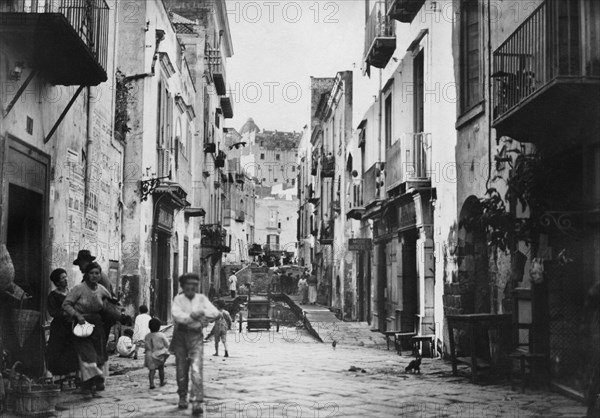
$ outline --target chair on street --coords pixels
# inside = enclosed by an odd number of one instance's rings
[[[428,347],[431,358],[436,357],[435,340],[436,335],[435,324],[433,324],[433,327],[427,327],[432,333],[422,334],[421,331],[421,316],[417,314],[418,320],[418,329],[417,327],[418,334],[412,337],[411,339],[413,346],[413,351],[422,355],[423,351],[423,345],[424,343],[428,344]]]

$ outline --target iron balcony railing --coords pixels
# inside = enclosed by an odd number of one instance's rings
[[[403,135],[390,147],[386,151],[386,159],[387,163],[385,172],[386,178],[386,188],[389,190],[404,182],[411,181],[426,180],[430,178],[431,138],[431,133],[408,133]]]
[[[80,37],[103,70],[107,70],[108,44],[109,18],[109,8],[105,0],[1,0],[0,5],[0,13],[62,14]]]
[[[333,242],[334,238],[334,225],[333,221],[322,221],[320,231],[320,235],[319,240],[321,244],[328,244]]]
[[[208,248],[215,248],[219,249],[226,246],[226,238],[227,234],[226,230],[222,228],[221,224],[202,224],[201,227],[201,247]]]
[[[597,22],[600,18],[600,9],[596,0],[572,1],[554,1],[546,0],[493,52],[494,106],[494,120],[502,117],[543,87],[551,83],[558,78],[582,79],[588,77],[600,77],[600,39],[588,22]]]
[[[208,43],[205,48],[205,62],[211,74],[218,73],[222,73],[223,66],[222,65],[222,59],[220,50],[217,48],[212,48]]]
[[[364,208],[363,187],[362,180],[358,181],[354,180],[352,185],[350,187],[349,199],[348,204],[348,211],[356,208]]]
[[[395,37],[393,20],[387,14],[387,6],[385,1],[377,1],[374,6],[366,22],[364,50],[364,56],[368,61],[369,57],[374,58],[374,55],[379,55],[378,48],[388,48],[387,42],[395,47]],[[369,63],[372,65],[382,68],[386,64],[380,65],[387,62],[391,56],[387,50],[384,54],[386,59],[382,59],[381,63],[378,59]],[[380,44],[382,40],[386,45]],[[393,53],[393,48],[391,52]]]
[[[381,172],[379,168],[379,163],[375,163],[364,173],[363,194],[364,201],[365,207],[376,200],[380,199],[381,179]]]
[[[282,249],[281,245],[278,243],[268,243],[266,244],[265,245],[264,250],[266,253],[271,252],[281,251]]]
[[[225,75],[225,67],[220,49],[218,48],[213,48],[208,42],[205,47],[205,63],[206,67],[213,79],[217,93],[217,94],[222,96],[226,94]]]
[[[323,155],[321,158],[321,176],[324,177],[333,177],[333,176],[335,172],[335,159],[333,155],[329,154],[330,155]]]

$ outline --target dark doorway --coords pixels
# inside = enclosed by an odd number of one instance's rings
[[[155,301],[155,315],[165,323],[169,317],[170,293],[169,278],[171,272],[170,265],[170,243],[171,235],[159,230],[157,233],[156,258],[157,271],[155,277],[155,293],[154,297]]]
[[[44,200],[43,195],[10,183],[8,198],[7,246],[8,251],[11,255],[15,270],[15,283],[25,290],[32,298],[26,302],[38,311],[42,304],[42,291],[44,287],[41,282],[40,268],[43,264],[43,236]]]
[[[358,267],[357,285],[358,295],[358,321],[362,322],[365,321],[366,302],[365,281],[366,283],[364,264],[364,252],[359,252],[357,261]]]
[[[179,272],[179,252],[174,252],[173,257],[173,269],[172,290],[172,295],[171,299],[176,295],[177,295],[179,288],[178,282]]]
[[[386,331],[386,320],[387,314],[386,305],[387,301],[385,296],[387,283],[387,276],[386,272],[387,268],[386,257],[386,245],[383,243],[378,246],[377,257],[378,255],[378,264],[377,291],[379,332],[383,332]]]
[[[419,311],[418,300],[419,302],[418,293],[417,256],[416,251],[417,233],[415,229],[404,233],[404,243],[402,247],[402,286],[403,308],[401,322],[401,330],[407,332],[411,332],[414,330],[415,316]]]

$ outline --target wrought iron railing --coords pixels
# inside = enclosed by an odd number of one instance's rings
[[[391,38],[395,37],[394,30],[393,21],[387,14],[387,7],[385,1],[376,1],[372,10],[366,23],[365,35],[364,56],[367,56],[374,43],[377,38]]]
[[[559,77],[569,78],[600,77],[600,38],[592,32],[592,25],[588,22],[597,22],[600,17],[600,8],[596,0],[578,1],[554,1],[546,0],[493,52],[494,106],[494,119],[500,118],[540,89]]]
[[[209,71],[213,74],[222,74],[223,72],[222,58],[220,49],[211,47],[207,42],[205,49],[205,63],[208,67]]]
[[[220,248],[226,246],[226,238],[227,234],[226,230],[222,228],[221,224],[202,224],[201,227],[201,246],[205,248]]]
[[[333,175],[333,174],[335,170],[335,159],[333,155],[329,154],[330,155],[323,155],[321,158],[321,166],[322,176],[328,176]]]
[[[351,184],[349,193],[348,210],[365,207],[364,206],[363,189],[363,185],[362,180],[357,181],[353,179],[353,184]]]
[[[10,1],[2,0],[0,4],[0,12],[11,13],[25,13],[46,14],[53,13],[62,14],[67,20],[81,39],[87,46],[90,52],[105,71],[107,67],[109,19],[109,8],[105,0],[14,0]]]
[[[390,147],[386,150],[386,185],[388,190],[404,182],[414,180],[422,180],[430,178],[431,138],[431,133],[408,133],[403,135]]]
[[[364,204],[367,205],[379,198],[379,194],[377,185],[378,181],[378,176],[380,171],[376,163],[365,172],[364,177],[364,186],[363,190]]]

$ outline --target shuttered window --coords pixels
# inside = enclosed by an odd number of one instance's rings
[[[460,59],[461,67],[461,111],[463,112],[468,110],[482,100],[482,93],[483,89],[481,71],[482,53],[481,44],[481,15],[479,2],[476,0],[462,0],[461,5],[461,55]]]

